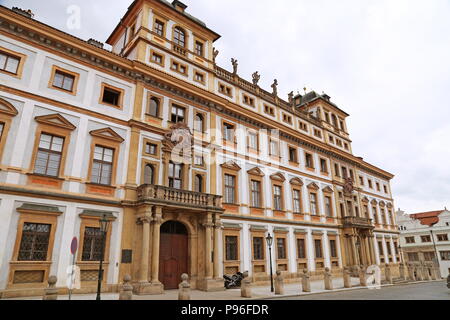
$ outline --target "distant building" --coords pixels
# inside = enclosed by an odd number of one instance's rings
[[[396,212],[397,220],[401,234],[400,244],[405,261],[413,262],[422,261],[433,261],[436,257],[439,264],[442,277],[447,277],[450,273],[450,243],[449,239],[450,231],[450,212],[446,208],[443,210],[419,213],[415,214],[407,214],[400,210]]]

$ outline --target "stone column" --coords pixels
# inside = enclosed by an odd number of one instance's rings
[[[218,214],[215,215],[214,234],[214,254],[213,271],[213,275],[214,279],[220,279],[220,272],[219,253],[219,249],[220,245],[219,244],[221,227],[222,227],[221,221]]]
[[[212,214],[208,213],[204,224],[205,230],[205,278],[208,279],[212,279],[213,277],[212,268],[211,264],[212,264],[211,258],[212,246],[212,229],[214,225],[213,226],[212,219]]]
[[[355,239],[356,236],[355,235],[351,235],[351,244],[353,255],[353,263],[354,265],[358,265],[360,264],[357,251]]]
[[[142,225],[142,238],[141,253],[141,257],[139,273],[139,282],[144,282],[142,283],[148,282],[149,264],[150,240],[150,227],[152,211],[152,207],[150,205],[138,219],[138,223]]]
[[[371,258],[371,264],[375,265],[377,264],[376,259],[376,257],[374,245],[374,236],[372,235],[368,237],[369,247]]]
[[[160,244],[160,229],[162,221],[162,207],[155,207],[155,212],[153,220],[153,228],[152,251],[152,259],[151,280],[152,284],[158,285],[160,284],[159,277],[159,266]]]

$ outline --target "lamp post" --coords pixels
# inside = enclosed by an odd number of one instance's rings
[[[266,238],[266,240],[269,250],[270,269],[270,273],[271,287],[271,292],[274,292],[273,278],[272,263],[272,258],[271,249],[273,242],[273,238],[269,232]]]
[[[109,225],[109,221],[106,214],[104,214],[102,218],[99,222],[100,226],[100,230],[102,238],[101,241],[101,250],[99,268],[98,274],[98,278],[97,293],[96,300],[101,300],[101,285],[103,278],[103,264],[105,247],[106,237],[107,232]]]

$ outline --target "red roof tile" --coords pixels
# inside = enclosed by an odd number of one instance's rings
[[[434,211],[419,213],[413,214],[410,216],[414,219],[420,220],[420,222],[422,225],[426,225],[431,226],[439,222],[439,215],[445,210],[442,210],[438,211]]]

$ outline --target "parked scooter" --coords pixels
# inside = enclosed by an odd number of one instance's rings
[[[236,273],[236,274],[230,277],[226,275],[223,276],[224,280],[225,287],[226,289],[237,288],[241,286],[241,282],[244,278],[243,273],[239,272]]]

